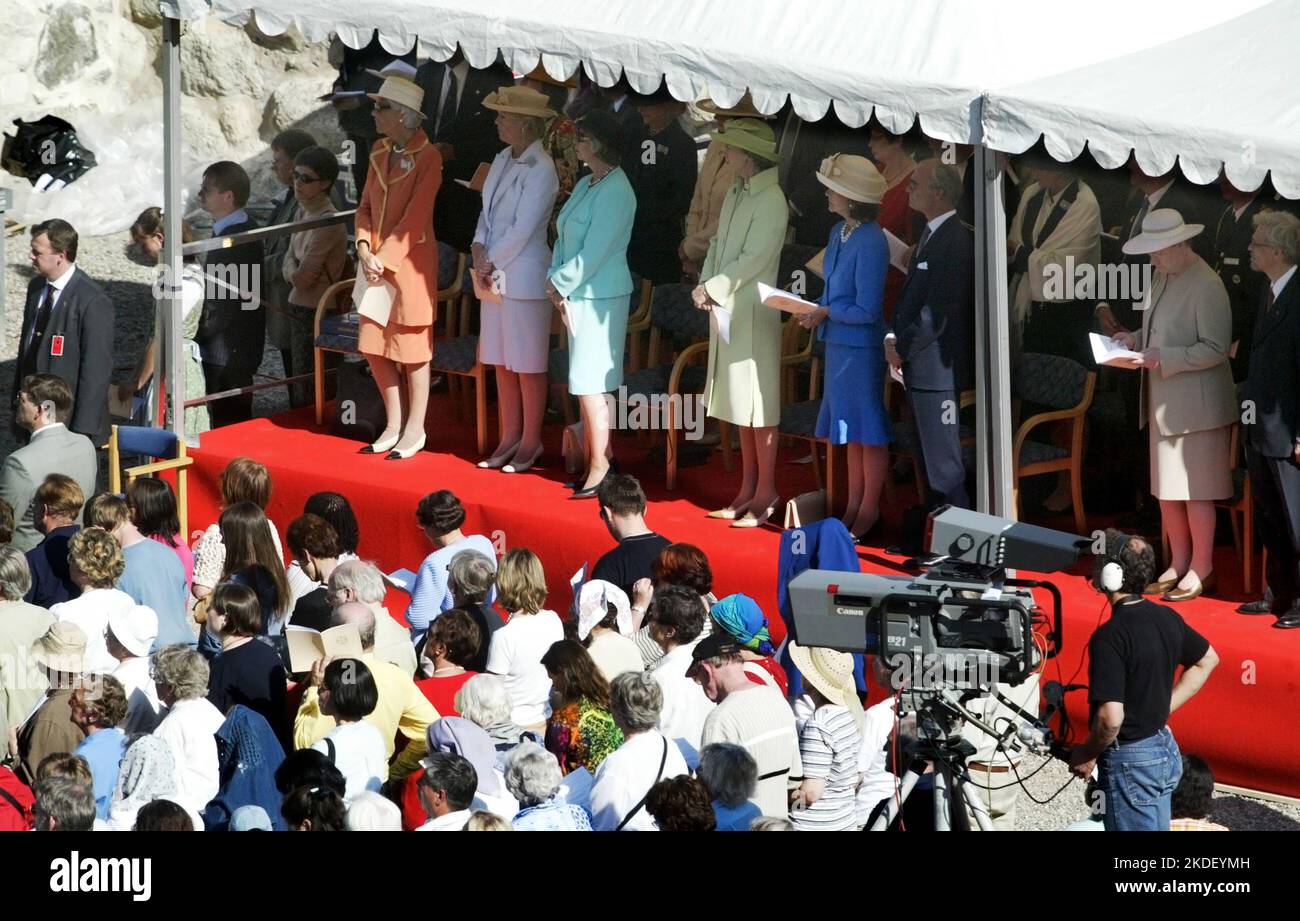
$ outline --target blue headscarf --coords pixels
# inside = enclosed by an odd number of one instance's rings
[[[725,597],[714,604],[710,610],[710,615],[714,622],[744,647],[761,655],[770,656],[776,651],[771,641],[766,618],[758,604],[750,597],[740,592]]]
[[[276,831],[284,830],[281,808],[282,797],[275,784],[275,772],[284,759],[284,751],[274,732],[264,717],[245,705],[235,705],[229,711],[225,721],[216,733],[220,782],[218,793],[202,812],[206,831],[228,831],[231,817],[239,807],[254,805],[262,807]]]

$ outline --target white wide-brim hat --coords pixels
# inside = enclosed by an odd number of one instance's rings
[[[587,581],[582,587],[578,603],[579,613],[578,637],[580,641],[585,640],[595,626],[602,622],[608,615],[608,605],[612,603],[616,607],[618,632],[625,636],[632,636],[632,619],[629,599],[626,593],[619,587],[604,580]]]
[[[147,656],[156,640],[159,628],[158,617],[153,609],[144,605],[136,605],[126,609],[113,609],[107,616],[108,625],[117,641],[129,652],[138,657]]]
[[[1122,251],[1129,255],[1137,255],[1153,253],[1193,238],[1203,231],[1205,225],[1184,223],[1182,215],[1174,209],[1163,208],[1150,211],[1143,220],[1141,232],[1123,244]]]

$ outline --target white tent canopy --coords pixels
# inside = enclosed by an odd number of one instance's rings
[[[1214,182],[1222,167],[1235,186],[1251,191],[1271,172],[1274,186],[1287,198],[1300,198],[1300,71],[1294,62],[1300,50],[1300,0],[1277,0],[1230,21],[1121,58],[991,91],[984,105],[984,142],[995,149],[1016,153],[1033,145],[1042,134],[1048,151],[1057,159],[1074,159],[1086,146],[1103,167],[1121,166],[1132,148],[1144,173],[1161,176],[1177,163],[1189,179],[1201,183]]]
[[[800,117],[816,121],[834,104],[837,116],[851,127],[863,124],[874,113],[890,130],[905,131],[919,116],[924,132],[942,140],[979,143],[981,96],[993,87],[1017,85],[1140,50],[1154,43],[1197,32],[1260,5],[1265,0],[1220,0],[1216,3],[1188,3],[1183,0],[1091,0],[1085,9],[1062,0],[852,0],[707,0],[605,0],[370,0],[162,0],[162,11],[177,19],[197,19],[210,13],[239,25],[253,17],[264,34],[278,35],[293,25],[308,40],[324,40],[332,31],[351,47],[365,46],[376,28],[386,49],[403,54],[419,39],[422,53],[442,61],[460,44],[472,66],[487,66],[499,52],[516,72],[530,72],[540,60],[554,77],[569,76],[581,63],[600,84],[609,85],[623,72],[636,90],[651,90],[663,79],[677,98],[692,101],[707,95],[731,105],[748,87],[761,111],[774,112],[789,98]]]

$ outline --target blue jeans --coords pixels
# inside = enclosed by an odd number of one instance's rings
[[[1105,796],[1103,818],[1105,831],[1168,831],[1170,823],[1171,797],[1182,775],[1182,756],[1172,732],[1166,727],[1154,735],[1130,743],[1116,743],[1098,758],[1099,785]]]

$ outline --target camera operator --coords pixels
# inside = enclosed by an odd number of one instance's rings
[[[1104,809],[1103,820],[1106,831],[1169,830],[1171,797],[1181,776],[1182,762],[1177,743],[1166,724],[1169,714],[1190,699],[1203,685],[1219,659],[1207,640],[1187,625],[1173,609],[1142,598],[1141,592],[1154,576],[1155,556],[1152,547],[1142,539],[1109,528],[1105,534],[1105,550],[1094,561],[1093,586],[1108,597],[1112,615],[1089,640],[1090,736],[1070,753],[1071,770],[1086,779],[1096,765]],[[1175,680],[1179,665],[1184,669]]]

